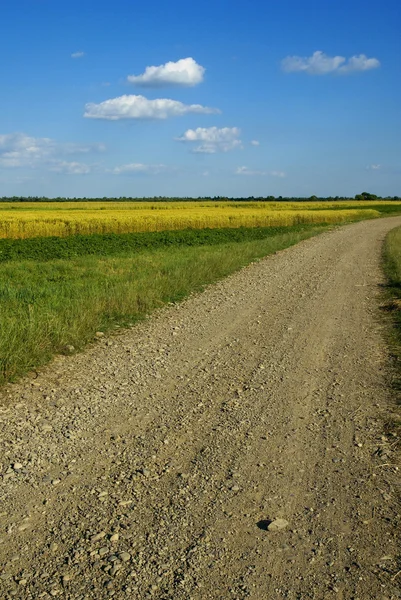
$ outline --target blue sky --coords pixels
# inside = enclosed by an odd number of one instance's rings
[[[1,92],[0,99],[0,195],[93,196],[267,196],[354,195],[364,190],[383,195],[401,195],[401,110],[400,44],[401,4],[398,0],[368,1],[350,0],[286,0],[246,2],[242,0],[192,2],[177,0],[142,3],[125,0],[104,1],[2,0],[0,11]]]

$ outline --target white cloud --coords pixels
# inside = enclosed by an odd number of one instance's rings
[[[81,58],[86,54],[82,51],[78,51],[73,53],[72,52],[71,57],[75,59],[80,58]]]
[[[196,153],[204,153],[213,154],[217,152],[226,152],[242,146],[242,142],[239,138],[240,133],[240,129],[236,127],[228,128],[230,127],[219,128],[215,127],[205,128],[198,127],[197,129],[189,129],[180,137],[176,138],[176,141],[191,143],[196,143],[201,142],[200,145],[196,146],[192,151]]]
[[[61,143],[49,138],[37,138],[29,136],[23,133],[13,133],[0,135],[0,166],[7,167],[34,167],[42,165],[51,164],[55,160],[67,155],[87,153],[94,151],[103,151],[106,147],[101,144],[84,145],[71,143]]]
[[[91,118],[112,120],[129,119],[165,119],[170,117],[181,116],[192,113],[197,114],[213,114],[220,113],[219,109],[207,107],[197,104],[187,105],[179,101],[168,99],[160,99],[150,100],[140,95],[124,95],[119,97],[107,100],[98,104],[92,103],[86,104],[84,117]]]
[[[92,167],[86,164],[77,162],[59,161],[52,161],[50,168],[50,170],[58,173],[62,173],[72,175],[78,175],[87,174],[92,171]]]
[[[148,66],[143,74],[139,75],[129,75],[126,79],[131,83],[145,87],[162,87],[170,85],[181,86],[194,86],[202,82],[205,70],[205,68],[200,65],[192,58],[188,57],[189,58],[181,59],[176,62],[171,61],[159,66]]]
[[[148,174],[156,174],[167,171],[168,167],[163,164],[159,164],[153,165],[151,164],[133,163],[119,166],[112,169],[112,173],[116,175],[127,174],[141,174],[139,173]]]
[[[311,57],[289,56],[283,59],[281,63],[282,68],[286,73],[295,72],[304,72],[311,75],[324,75],[330,73],[335,73],[344,74],[378,68],[380,64],[379,60],[375,58],[368,58],[363,54],[353,56],[348,59],[342,56],[337,56],[331,57],[320,51],[315,51]]]
[[[257,140],[253,140],[249,143],[254,146],[259,146],[260,144],[261,143]]]
[[[365,168],[368,170],[379,170],[381,169],[381,165],[379,164],[372,164],[368,166]]]
[[[285,172],[281,171],[273,171],[255,170],[249,169],[249,168],[245,166],[240,166],[242,167],[237,167],[235,174],[239,175],[254,176],[270,176],[284,178],[285,176]]]
[[[240,166],[242,167],[237,167],[235,174],[240,175],[247,175],[251,176],[262,175],[267,175],[267,171],[256,170],[252,170],[245,166]]]
[[[356,55],[349,58],[347,63],[340,67],[339,71],[342,73],[346,73],[360,71],[364,71],[369,70],[380,67],[380,61],[375,58],[368,58],[365,54],[361,54],[357,56]]]
[[[36,138],[28,136],[22,133],[14,133],[10,134],[0,135],[0,163],[2,166],[15,167],[24,166],[24,164],[30,164],[53,155],[55,150],[55,142],[49,138]]]

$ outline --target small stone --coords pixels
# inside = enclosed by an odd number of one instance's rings
[[[95,335],[97,338],[101,338],[104,337],[105,333],[104,335],[104,332],[99,331],[98,332],[97,331]]]
[[[23,467],[23,465],[21,463],[17,462],[13,464],[13,469],[17,471],[17,470],[21,470]]]
[[[118,557],[114,554],[110,556],[109,556],[108,560],[110,561],[108,562],[114,562],[118,561]]]
[[[65,350],[69,353],[73,353],[75,351],[75,347],[72,345],[66,345]]]
[[[110,541],[113,543],[117,542],[119,539],[119,535],[120,534],[116,533],[112,535],[111,534]]]
[[[235,492],[239,491],[240,489],[241,488],[237,485],[235,485],[231,487],[231,490]]]
[[[54,542],[50,544],[50,550],[53,552],[57,551],[58,547],[58,544]]]
[[[96,542],[102,539],[106,536],[106,533],[103,531],[99,533],[92,536],[91,538],[91,542]]]
[[[18,582],[19,585],[23,586],[27,584],[27,580],[25,579],[20,579]]]
[[[128,562],[130,560],[131,556],[128,552],[121,552],[119,555],[120,560],[124,562]]]
[[[51,480],[53,481],[51,482],[53,486],[57,486],[60,482],[61,484],[61,480],[59,479],[53,479],[55,480]]]
[[[279,518],[271,522],[267,527],[268,531],[273,532],[279,531],[285,529],[289,524],[287,520]]]
[[[107,547],[103,547],[99,549],[99,556],[103,557],[104,556],[109,553],[107,552],[109,551]]]

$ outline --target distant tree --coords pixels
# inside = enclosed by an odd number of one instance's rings
[[[377,195],[366,192],[362,192],[361,194],[357,194],[355,197],[355,200],[377,200],[378,198],[378,196]]]

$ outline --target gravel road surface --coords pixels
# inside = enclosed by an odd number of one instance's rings
[[[132,329],[99,339],[82,354],[57,358],[38,374],[2,389],[0,403],[0,598],[134,599],[175,600],[240,599],[389,600],[401,597],[401,568],[396,533],[401,520],[396,495],[399,480],[393,448],[397,440],[384,434],[383,423],[393,409],[389,379],[389,364],[380,312],[380,249],[386,233],[401,222],[398,217],[349,225],[323,234],[253,264],[178,305],[170,305]]]

